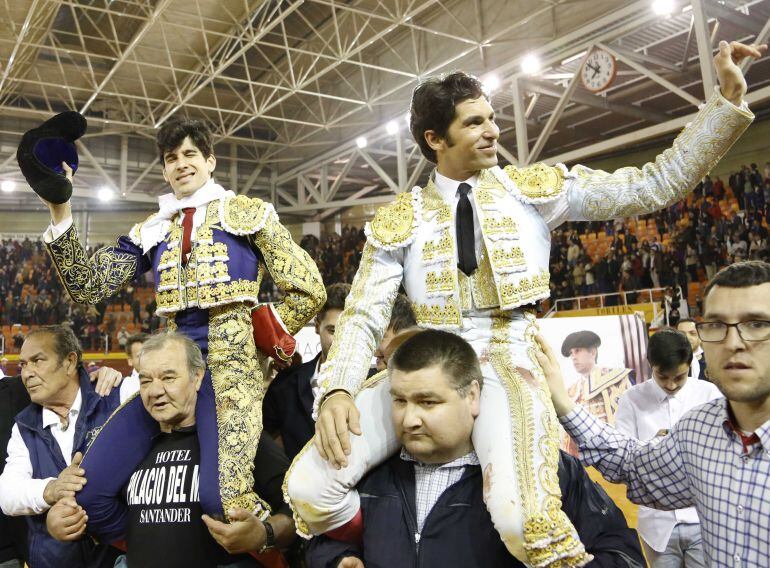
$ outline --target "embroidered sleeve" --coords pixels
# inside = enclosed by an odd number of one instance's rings
[[[372,356],[390,321],[392,309],[403,275],[402,250],[388,251],[376,247],[367,240],[359,267],[335,330],[335,337],[326,361],[321,368],[319,380],[320,390],[315,400],[313,416],[317,417],[318,406],[325,395],[332,390],[343,389],[355,396],[364,382],[371,364]]]
[[[280,222],[277,214],[272,206],[257,199],[244,198],[252,202],[247,209],[257,218],[256,223],[252,217],[239,215],[229,217],[229,227],[244,231],[249,227],[257,227],[251,238],[262,254],[267,268],[276,285],[284,294],[283,300],[273,304],[274,310],[289,334],[294,335],[320,310],[326,300],[326,294],[322,279],[317,267],[306,251],[294,242],[289,232]]]
[[[555,204],[540,212],[550,218],[549,226],[553,227],[567,220],[603,220],[649,213],[659,210],[681,199],[714,167],[751,123],[754,116],[744,104],[740,109],[722,97],[717,86],[715,93],[677,137],[671,147],[640,168],[626,167],[610,173],[578,165],[571,169],[566,177],[567,202]]]
[[[149,259],[143,255],[140,247],[134,244],[129,237],[120,237],[115,246],[102,247],[89,259],[78,238],[77,230],[73,223],[67,231],[54,241],[46,245],[64,287],[75,302],[83,304],[94,304],[114,294],[124,285],[138,275],[150,269]]]

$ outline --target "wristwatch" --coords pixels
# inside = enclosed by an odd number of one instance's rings
[[[258,552],[261,554],[271,549],[275,548],[276,542],[274,530],[271,524],[267,521],[262,521],[266,534],[266,538],[265,542]]]

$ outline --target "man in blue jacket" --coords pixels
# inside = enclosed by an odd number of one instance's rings
[[[411,337],[399,346],[389,360],[393,422],[396,434],[402,445],[401,452],[370,472],[359,484],[364,530],[362,543],[351,544],[321,536],[311,541],[307,557],[310,568],[371,568],[396,566],[477,568],[514,567],[524,566],[510,554],[501,540],[484,505],[483,493],[488,490],[492,471],[482,472],[471,439],[474,420],[478,416],[482,377],[478,359],[470,345],[456,334],[438,330],[425,330]],[[563,509],[576,528],[588,552],[594,557],[588,566],[618,567],[645,566],[635,531],[628,528],[621,512],[604,492],[592,482],[576,460],[562,452],[558,470]]]
[[[107,546],[94,544],[91,540],[74,543],[59,543],[46,532],[46,512],[61,498],[72,494],[81,487],[72,474],[76,470],[89,442],[120,403],[118,388],[105,397],[98,394],[82,364],[82,353],[77,339],[70,328],[58,325],[40,328],[27,334],[20,353],[21,378],[32,402],[16,416],[8,445],[8,459],[0,480],[0,507],[7,516],[26,516],[28,528],[29,565],[34,568],[84,567],[113,566],[117,551]]]

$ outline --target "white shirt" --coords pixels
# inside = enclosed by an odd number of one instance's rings
[[[457,206],[460,196],[458,188],[461,183],[466,183],[472,187],[468,195],[473,211],[474,233],[474,240],[477,263],[480,259],[482,250],[483,238],[480,221],[478,217],[474,194],[474,190],[478,180],[478,174],[461,182],[449,178],[436,171],[434,181],[436,187],[439,193],[446,203],[450,204],[452,209],[453,219],[456,214]],[[452,226],[453,236],[456,229]]]
[[[132,369],[132,374],[124,378],[120,386],[120,397],[121,401],[127,400],[130,396],[139,391],[140,384],[138,371],[136,369]]]
[[[618,431],[644,442],[654,440],[661,430],[669,431],[678,420],[689,410],[723,396],[715,385],[707,381],[698,380],[697,377],[687,379],[683,387],[673,395],[666,393],[652,378],[631,388],[621,395],[617,412],[615,416],[615,427]],[[665,549],[675,525],[679,523],[698,523],[699,519],[694,507],[669,511],[662,511],[642,506],[638,508],[638,531],[647,544],[657,552]]]
[[[693,353],[693,359],[691,364],[690,377],[697,379],[700,377],[700,370],[701,362],[704,356],[702,347],[699,347],[698,350]]]
[[[29,452],[20,433],[18,426],[14,423],[8,446],[8,454],[4,471],[0,477],[0,509],[7,515],[12,516],[41,514],[50,508],[43,497],[44,490],[48,483],[56,478],[35,479]],[[43,428],[51,428],[51,433],[58,444],[65,462],[69,465],[72,459],[72,452],[77,419],[82,405],[82,396],[79,389],[69,413],[69,423],[67,428],[63,429],[59,415],[47,409],[43,409],[42,414]],[[121,388],[121,403],[134,392],[128,393],[125,399]]]
[[[310,380],[312,395],[313,393],[314,400],[320,391],[319,378],[319,372],[321,364],[321,358],[319,357],[315,367],[314,373]]]

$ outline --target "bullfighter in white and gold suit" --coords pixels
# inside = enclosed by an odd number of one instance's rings
[[[366,229],[367,240],[358,272],[335,332],[335,339],[321,374],[315,439],[296,458],[288,474],[285,488],[302,535],[325,533],[340,539],[355,538],[361,525],[360,498],[354,488],[363,475],[399,447],[389,420],[390,396],[386,372],[365,382],[372,355],[388,323],[391,308],[401,283],[414,306],[419,326],[453,330],[467,340],[480,356],[484,378],[480,414],[473,431],[474,446],[484,472],[485,502],[498,532],[512,554],[529,566],[580,566],[591,560],[561,507],[557,473],[559,430],[546,385],[535,357],[537,327],[531,304],[549,296],[550,231],[566,221],[603,220],[653,212],[683,198],[728,150],[754,118],[742,99],[746,83],[728,52],[716,60],[721,85],[668,150],[641,168],[628,167],[609,174],[582,166],[497,167],[496,141],[499,136],[493,112],[478,80],[461,72],[424,82],[414,91],[410,128],[425,157],[438,165],[426,186],[401,193],[393,203],[380,209]],[[748,46],[724,46],[740,59]]]

